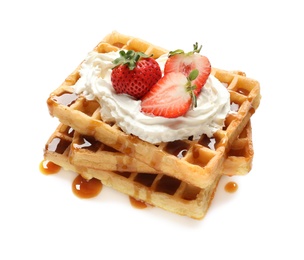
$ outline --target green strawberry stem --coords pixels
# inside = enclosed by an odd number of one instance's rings
[[[194,92],[194,91],[197,87],[196,85],[192,85],[191,82],[192,81],[196,79],[199,73],[200,72],[196,69],[194,70],[192,70],[187,78],[186,91],[190,94],[192,102],[192,108],[195,107],[197,107],[197,98]]]
[[[179,49],[178,49],[174,51],[170,51],[168,56],[170,57],[171,56],[175,56],[173,55],[180,54],[191,55],[195,53],[199,53],[201,50],[202,46],[202,44],[199,48],[198,45],[197,41],[194,45],[193,43],[193,51],[191,51],[187,53],[186,54],[183,50]]]
[[[119,52],[120,56],[121,57],[119,57],[113,61],[114,66],[115,64],[114,68],[119,66],[122,65],[127,65],[130,70],[133,70],[136,66],[137,61],[142,58],[148,58],[152,56],[153,55],[146,55],[145,53],[141,52],[136,52],[132,50],[128,50],[126,53],[123,49]]]

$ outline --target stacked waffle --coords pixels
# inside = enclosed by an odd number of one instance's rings
[[[110,124],[104,121],[101,116],[99,103],[95,100],[87,100],[84,95],[75,93],[73,87],[79,78],[80,65],[48,98],[47,103],[51,115],[59,118],[60,124],[46,144],[44,155],[45,159],[80,174],[87,179],[94,178],[101,180],[103,184],[150,204],[181,215],[185,215],[197,219],[202,219],[205,215],[215,192],[218,182],[223,174],[230,175],[243,175],[250,171],[253,153],[250,118],[260,104],[260,87],[257,81],[250,79],[239,73],[226,71],[213,68],[212,73],[219,81],[226,85],[230,95],[230,100],[237,108],[234,113],[229,113],[226,118],[224,128],[216,132],[212,138],[203,135],[197,140],[188,139],[152,144],[124,132],[115,124]],[[107,36],[96,46],[94,50],[101,53],[125,49],[143,52],[157,58],[168,51],[139,39],[113,32]]]

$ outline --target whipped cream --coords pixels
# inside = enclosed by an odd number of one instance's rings
[[[141,139],[151,143],[169,142],[180,139],[186,139],[193,135],[193,139],[198,139],[203,133],[211,137],[215,132],[223,127],[226,116],[230,110],[230,96],[228,91],[224,85],[218,80],[214,76],[210,75],[197,100],[197,107],[191,109],[183,116],[175,118],[166,118],[158,116],[152,116],[141,113],[141,101],[134,99],[126,94],[117,94],[113,88],[111,82],[111,72],[114,65],[111,62],[119,56],[119,52],[100,53],[93,51],[88,54],[81,66],[80,73],[80,78],[73,87],[75,92],[78,94],[82,93],[88,100],[97,100],[101,106],[101,114],[103,121],[116,123],[125,133],[136,135]],[[168,55],[166,54],[156,59],[163,73],[163,71]]]

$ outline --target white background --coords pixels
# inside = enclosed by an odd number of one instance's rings
[[[303,201],[304,197],[303,180],[303,105],[304,101],[303,68],[304,53],[303,28],[304,21],[301,1],[178,1],[170,3],[163,1],[32,1],[12,1],[1,1],[0,8],[0,47],[1,99],[0,104],[1,128],[0,240],[0,259],[7,259],[209,259],[300,259],[304,259],[303,244],[304,224]],[[102,38],[113,30],[141,38],[171,50],[179,48],[188,50],[196,40],[203,45],[202,53],[206,54],[215,68],[244,70],[248,76],[257,80],[261,83],[262,102],[252,119],[255,154],[252,171],[248,175],[238,178],[223,178],[213,203],[205,219],[198,221],[172,214],[156,208],[141,210],[132,208],[126,196],[105,187],[96,199],[80,200],[71,192],[71,182],[76,174],[63,171],[56,175],[46,176],[40,173],[38,167],[43,157],[43,146],[59,121],[50,117],[46,105],[46,98],[84,58]],[[235,180],[240,186],[235,194],[225,193],[223,186],[228,180]]]

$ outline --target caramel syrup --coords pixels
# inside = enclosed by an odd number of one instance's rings
[[[129,199],[130,203],[134,208],[141,209],[147,208],[147,204],[144,201],[138,200],[133,197],[129,196]]]
[[[225,187],[225,191],[231,193],[233,193],[237,191],[238,187],[237,183],[235,182],[231,182],[233,181],[226,183]]]
[[[187,143],[180,140],[175,140],[177,141],[168,142],[167,146],[164,149],[164,151],[173,155],[179,158],[183,158],[185,156],[189,149],[190,145]]]
[[[251,92],[246,89],[242,88],[238,88],[237,91],[239,93],[243,95],[248,96],[249,94]]]
[[[100,180],[93,178],[89,180],[83,178],[80,174],[73,180],[72,185],[72,190],[75,195],[80,198],[86,198],[84,199],[96,197],[101,191],[103,186],[103,185]],[[54,174],[59,172],[61,168],[60,166],[50,161],[46,160],[42,160],[39,165],[39,169],[41,173],[48,175],[49,174]],[[148,206],[144,201],[138,200],[130,196],[129,195],[129,199],[130,203],[134,208],[141,209],[147,208]]]
[[[87,149],[94,152],[98,152],[97,151],[101,145],[102,144],[98,141],[94,139],[96,138],[89,136],[80,136],[77,144],[74,144],[74,148],[79,149]]]
[[[97,196],[101,191],[103,186],[100,180],[93,178],[89,180],[88,180],[84,178],[80,175],[78,175],[74,180],[72,184],[72,190],[75,195],[80,198],[92,198]]]
[[[47,175],[52,174],[58,173],[60,171],[61,167],[50,161],[46,160],[42,160],[39,165],[40,172]]]

